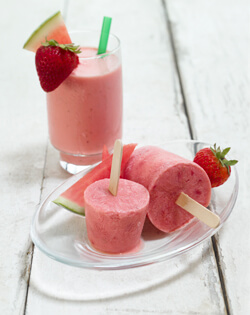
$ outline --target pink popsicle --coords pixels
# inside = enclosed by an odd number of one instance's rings
[[[145,187],[137,183],[120,178],[118,192],[116,196],[114,196],[108,191],[109,183],[109,179],[104,179],[95,182],[86,189],[84,194],[86,223],[88,237],[93,247],[100,251],[110,253],[123,253],[132,250],[138,246],[140,242],[140,238],[148,207],[149,199],[149,193]]]
[[[211,185],[208,177],[204,170],[199,165],[172,153],[166,151],[160,148],[152,146],[145,146],[134,151],[125,169],[124,178],[137,182],[145,186],[148,190],[150,194],[150,201],[148,211],[148,217],[155,227],[164,232],[172,232],[189,222],[194,217],[177,205],[175,203],[181,192],[185,193],[205,207],[209,204],[211,196]]]

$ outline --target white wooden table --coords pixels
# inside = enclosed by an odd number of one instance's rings
[[[248,0],[125,0],[65,0],[21,1],[13,0],[2,3],[0,23],[1,37],[0,62],[1,66],[0,159],[0,241],[1,247],[0,270],[0,314],[52,315],[57,314],[124,315],[132,314],[250,314],[250,235],[249,231],[250,219],[250,176],[249,155],[250,123],[250,4]],[[124,87],[124,142],[157,143],[178,139],[197,139],[232,147],[231,156],[239,160],[238,169],[240,180],[239,196],[232,215],[217,235],[191,251],[171,260],[145,267],[119,271],[97,271],[74,268],[52,260],[33,247],[29,234],[32,217],[40,202],[60,183],[70,176],[58,166],[58,153],[50,146],[48,138],[45,96],[39,85],[34,66],[34,55],[22,49],[22,45],[35,27],[59,9],[62,11],[69,29],[99,29],[104,15],[113,16],[112,31],[121,38],[122,44]]]

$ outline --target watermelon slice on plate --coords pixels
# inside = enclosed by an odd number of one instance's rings
[[[83,197],[85,189],[91,184],[98,180],[110,177],[111,166],[112,162],[112,155],[110,155],[93,169],[74,184],[53,201],[55,203],[69,210],[78,214],[84,215],[84,199]],[[137,144],[128,144],[123,146],[123,152],[121,166],[121,178],[123,175],[123,171],[127,163]]]
[[[42,42],[45,42],[47,37],[47,40],[53,39],[55,40],[60,44],[67,44],[72,43],[71,39],[68,33],[67,29],[60,11],[56,13],[41,24],[31,35],[24,45],[23,48],[30,51],[35,52],[40,47]]]
[[[102,160],[103,162],[106,158],[110,157],[111,154],[110,154],[106,145],[103,146],[102,156]]]

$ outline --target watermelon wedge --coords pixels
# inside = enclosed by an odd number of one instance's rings
[[[111,155],[108,150],[107,146],[105,145],[103,146],[102,157],[102,161],[103,161]]]
[[[112,155],[111,155],[105,159],[88,173],[69,188],[58,197],[53,202],[71,211],[79,214],[84,215],[84,200],[83,195],[86,188],[91,184],[98,180],[110,177],[111,166],[112,162]],[[121,166],[121,177],[127,163],[137,144],[128,144],[123,146],[123,152]]]
[[[35,52],[40,47],[42,42],[45,42],[47,37],[47,40],[53,39],[55,40],[60,44],[67,44],[72,43],[60,11],[59,11],[45,21],[33,32],[24,45],[23,48],[30,51]]]

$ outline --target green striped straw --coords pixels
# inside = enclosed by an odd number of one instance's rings
[[[104,17],[103,20],[102,28],[101,33],[98,50],[97,54],[102,54],[106,52],[108,41],[110,29],[112,18],[108,17]]]

